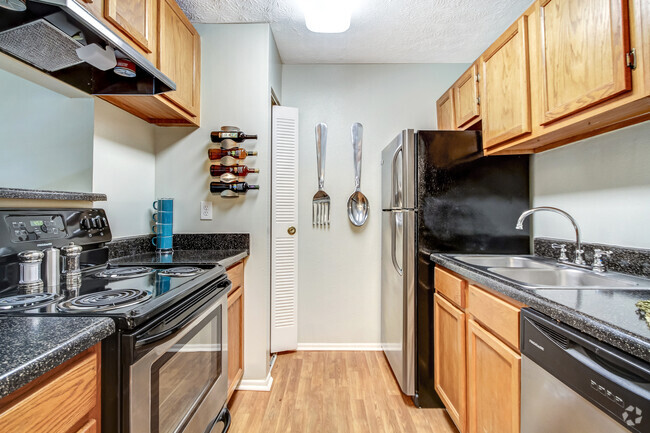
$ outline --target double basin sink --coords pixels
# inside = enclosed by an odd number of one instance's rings
[[[601,274],[588,270],[574,268],[552,260],[533,256],[483,255],[456,255],[450,257],[460,262],[480,268],[489,273],[514,282],[523,287],[530,289],[611,289],[634,290],[650,290],[650,280],[611,272]]]

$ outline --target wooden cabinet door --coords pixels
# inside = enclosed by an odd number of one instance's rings
[[[541,0],[540,5],[540,36],[542,103],[542,126],[592,106],[619,94],[631,90],[631,72],[626,63],[626,54],[629,50],[628,7],[628,0]]]
[[[199,114],[200,77],[200,36],[191,24],[174,0],[160,0],[159,19],[159,32],[158,66],[161,71],[177,84],[176,91],[168,92],[163,95],[189,113],[196,116]]]
[[[466,379],[465,314],[437,293],[434,296],[434,381],[435,387],[449,414],[461,433],[465,433],[466,415]]]
[[[531,132],[530,117],[530,92],[528,50],[527,41],[527,18],[523,16],[508,29],[482,56],[481,95],[483,139],[484,147],[489,147]]]
[[[480,111],[478,87],[478,65],[474,64],[465,72],[453,86],[455,117],[455,125],[457,129],[461,129],[480,116]]]
[[[436,103],[437,111],[437,130],[455,130],[454,108],[453,105],[453,89],[449,89]]]
[[[243,287],[242,285],[228,295],[228,400],[231,397],[243,374]]]
[[[154,12],[156,5],[156,0],[105,0],[105,8],[104,15],[107,20],[139,46],[147,53],[152,53],[154,45],[154,35],[156,28],[154,21],[155,17]]]
[[[467,381],[468,385],[467,424],[469,433],[518,433],[520,429],[520,365],[521,357],[496,337],[479,325],[473,320],[469,318],[467,328]]]

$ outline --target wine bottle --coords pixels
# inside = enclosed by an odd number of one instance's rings
[[[259,189],[259,185],[252,185],[245,182],[226,183],[222,182],[211,182],[210,187],[211,193],[220,193],[224,191],[230,190],[239,193],[246,193],[247,191],[252,189],[255,190]]]
[[[247,151],[242,148],[234,148],[230,149],[209,149],[208,154],[210,160],[217,160],[222,158],[226,156],[230,156],[234,158],[242,160],[249,156],[256,156],[258,152],[254,151]]]
[[[259,173],[259,169],[251,168],[247,166],[243,165],[228,166],[220,165],[210,165],[210,172],[212,176],[221,176],[222,174],[231,173],[237,176],[245,177],[250,173]]]
[[[241,131],[225,131],[221,130],[219,131],[215,131],[211,132],[211,138],[212,142],[218,143],[224,140],[229,139],[234,141],[240,143],[248,139],[257,139],[257,135],[247,135]]]

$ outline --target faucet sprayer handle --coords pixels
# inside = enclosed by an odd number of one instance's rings
[[[610,250],[604,251],[600,249],[595,249],[594,252],[594,258],[598,258],[599,259],[603,257],[604,256],[610,256],[614,253]]]
[[[568,261],[568,257],[566,253],[567,253],[566,244],[560,244],[554,243],[550,246],[554,249],[560,249],[560,257],[557,259],[560,261]]]
[[[593,270],[596,272],[606,272],[607,270],[602,258],[611,256],[614,253],[610,250],[604,251],[600,249],[595,249],[594,252]]]

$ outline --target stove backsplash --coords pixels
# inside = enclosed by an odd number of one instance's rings
[[[583,243],[583,248],[585,251],[585,260],[590,265],[593,261],[593,255],[594,249],[610,250],[614,253],[605,260],[609,270],[643,277],[650,278],[650,250],[646,249],[634,248],[603,244]],[[551,248],[553,243],[567,244],[567,253],[570,259],[575,258],[575,242],[569,241],[563,239],[541,238],[534,238],[534,254],[538,256],[554,258],[559,258],[559,250]]]
[[[185,234],[173,234],[173,244],[175,250],[245,250],[250,252],[249,248],[250,244],[250,235],[247,233],[189,233]],[[154,252],[155,248],[151,241],[154,235],[152,234],[115,239],[107,245],[109,249],[109,259],[124,257],[139,254]]]

